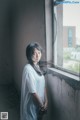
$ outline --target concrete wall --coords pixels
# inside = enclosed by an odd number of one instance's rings
[[[48,82],[47,80],[48,88],[48,94],[49,104],[48,108],[49,106],[48,111],[49,111],[48,114],[48,120],[80,120],[80,113],[79,115],[80,109],[80,82],[75,80],[72,80],[68,79],[64,80],[63,77],[59,78],[61,77],[50,75],[48,75]]]
[[[12,72],[12,46],[11,42],[12,36],[12,29],[11,22],[12,22],[11,18],[10,14],[11,16],[10,11],[9,0],[5,0],[4,2],[4,0],[0,0],[0,84],[9,84],[13,82],[12,75],[13,77]]]
[[[17,89],[20,90],[21,86],[22,73],[24,65],[27,63],[26,54],[25,55],[26,45],[27,47],[28,43],[33,42],[39,42],[40,44],[44,49],[44,52],[45,50],[45,25],[44,21],[45,23],[44,15],[45,11],[44,6],[45,5],[44,0],[22,0],[24,1],[20,1],[18,5],[18,2],[15,2],[16,10],[15,17],[14,30],[13,47],[13,62],[14,74],[14,78],[16,85]],[[42,58],[45,59],[45,52],[43,54],[44,54]]]
[[[43,0],[0,0],[0,84],[7,84],[14,82],[18,90],[20,90],[21,86],[22,71],[24,66],[27,62],[25,51],[28,44],[28,43],[33,42],[39,42],[44,49],[45,52],[45,6],[45,1]],[[44,51],[42,58],[44,61],[46,56]]]

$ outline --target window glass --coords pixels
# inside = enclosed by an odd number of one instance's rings
[[[80,74],[80,11],[79,13],[80,9],[80,4],[76,3],[75,5],[75,3],[71,4],[73,3],[66,4],[62,3],[64,4],[55,4],[53,8],[53,11],[54,15],[53,13],[54,26],[53,24],[54,28],[54,36],[53,40],[54,42],[53,46],[54,50],[53,54],[54,60],[54,65],[58,67],[66,70],[75,74]]]

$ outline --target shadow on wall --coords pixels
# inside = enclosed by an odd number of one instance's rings
[[[56,106],[53,93],[51,89],[51,86],[48,84],[47,88],[48,86],[48,103],[49,101],[48,106],[48,118],[46,119],[51,120],[60,120],[60,112],[57,106]]]
[[[49,103],[49,107],[48,112],[49,110],[48,116],[48,120],[80,120],[80,81],[77,81],[66,77],[64,80],[62,75],[61,78],[57,75],[58,76],[52,75],[48,75],[47,86],[48,84],[48,95]]]

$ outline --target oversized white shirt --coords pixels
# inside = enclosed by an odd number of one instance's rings
[[[38,114],[38,109],[36,105],[35,105],[33,100],[32,97],[31,93],[37,93],[42,103],[44,103],[45,86],[45,80],[43,74],[42,76],[38,75],[38,74],[30,64],[26,64],[28,65],[25,65],[23,72],[22,79],[22,84],[21,93],[21,97],[20,112],[20,116],[21,120],[37,120]]]

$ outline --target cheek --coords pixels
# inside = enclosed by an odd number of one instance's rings
[[[33,55],[32,58],[32,60],[35,60],[35,55]]]
[[[40,59],[42,55],[40,53],[39,57]]]

